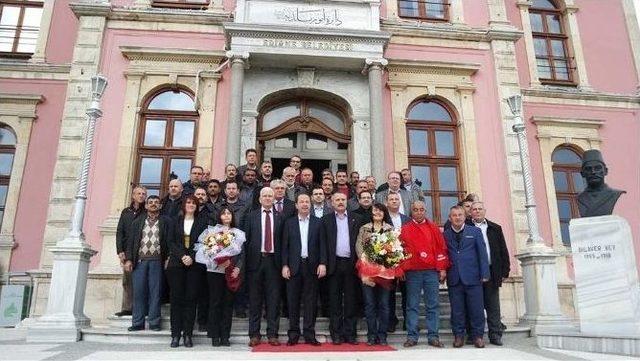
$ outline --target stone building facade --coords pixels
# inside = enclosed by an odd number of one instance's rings
[[[170,171],[183,177],[191,164],[202,165],[220,178],[226,163],[242,164],[245,149],[252,148],[278,165],[292,154],[299,154],[316,170],[324,168],[355,170],[384,182],[387,171],[409,167],[422,183],[433,219],[442,223],[445,209],[467,193],[476,193],[485,201],[489,218],[503,226],[512,257],[520,252],[528,236],[523,184],[513,118],[504,97],[522,94],[542,237],[558,253],[557,274],[563,311],[574,318],[572,264],[566,229],[568,219],[576,216],[574,197],[582,184],[575,168],[584,149],[601,149],[610,169],[609,183],[627,191],[615,212],[630,221],[637,217],[640,200],[640,35],[632,0],[595,1],[591,0],[356,0],[303,2],[291,0],[124,0],[100,1],[86,0],[0,1],[6,25],[16,31],[0,34],[0,157],[0,186],[3,214],[0,236],[0,270],[3,282],[33,284],[30,316],[42,315],[46,303],[52,260],[49,250],[68,230],[81,160],[91,76],[99,72],[110,80],[102,102],[104,113],[97,126],[84,227],[88,242],[98,253],[92,260],[84,312],[95,322],[103,321],[121,305],[120,271],[115,250],[115,230],[120,210],[128,205],[131,184],[146,184],[151,192],[163,194]],[[504,322],[516,323],[524,311],[521,270],[514,256],[511,275],[501,292]],[[640,260],[640,225],[632,224],[637,256]]]

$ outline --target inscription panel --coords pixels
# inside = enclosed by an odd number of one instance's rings
[[[304,3],[284,1],[254,0],[239,0],[235,23],[268,24],[333,29],[379,30],[379,3],[373,2],[335,2],[329,1]]]
[[[603,216],[575,219],[571,220],[570,229],[575,275],[577,302],[581,331],[585,333],[615,335],[640,335],[640,291],[636,266],[632,236],[628,224],[623,218],[616,216]]]

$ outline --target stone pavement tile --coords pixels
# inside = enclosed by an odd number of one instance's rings
[[[44,360],[59,355],[63,351],[52,351],[51,348],[57,345],[43,344],[15,345],[0,343],[0,360]]]
[[[597,360],[620,361],[633,360],[637,361],[639,359],[631,356],[618,355],[606,354],[586,352],[566,350],[552,349],[544,348],[543,350],[551,351],[557,353],[584,359],[589,360],[597,361]]]

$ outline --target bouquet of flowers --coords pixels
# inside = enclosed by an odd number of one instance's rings
[[[225,268],[225,276],[227,283],[227,287],[234,292],[240,287],[240,277],[232,277],[232,273],[234,268],[233,257],[241,253],[242,249],[242,245],[245,241],[244,232],[234,229],[228,229],[218,225],[214,227],[209,226],[199,237],[196,247],[196,261],[206,265],[209,271],[215,269],[220,265],[230,261],[232,262]]]
[[[401,232],[397,230],[390,230],[382,233],[373,233],[362,242],[363,252],[361,258],[357,261],[356,267],[361,278],[366,277],[371,278],[377,284],[390,290],[393,280],[397,277],[402,276],[403,272],[399,266],[401,262],[412,256],[406,252],[399,237]]]

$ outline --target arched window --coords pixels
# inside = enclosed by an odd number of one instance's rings
[[[407,116],[408,162],[413,176],[422,183],[421,187],[424,194],[428,217],[439,224],[445,223],[451,206],[455,205],[463,194],[460,172],[460,158],[456,122],[447,108],[437,100],[429,99],[422,99],[412,104],[408,109]]]
[[[15,152],[16,141],[16,137],[12,130],[5,125],[0,124],[0,227],[1,227],[4,214],[9,185]]]
[[[573,83],[573,79],[572,64],[568,46],[568,38],[562,16],[562,11],[553,0],[533,0],[531,8],[529,10],[532,33],[537,69],[540,80],[544,83],[558,83],[562,84]]]
[[[183,183],[189,179],[189,173],[195,157],[196,132],[198,115],[192,96],[181,90],[164,90],[153,95],[143,108],[138,132],[137,159],[137,164],[135,177],[136,183],[146,187],[149,195],[158,195],[162,196],[166,193],[171,176],[176,175]]]
[[[578,218],[579,214],[577,200],[577,194],[583,190],[585,185],[582,177],[580,173],[582,158],[581,154],[572,147],[566,145],[562,145],[555,149],[552,155],[554,181],[560,225],[562,241],[564,245],[570,246],[569,229],[569,223],[572,218]]]
[[[410,18],[433,21],[449,21],[449,14],[450,0],[398,0],[398,6],[399,16],[403,18]]]

